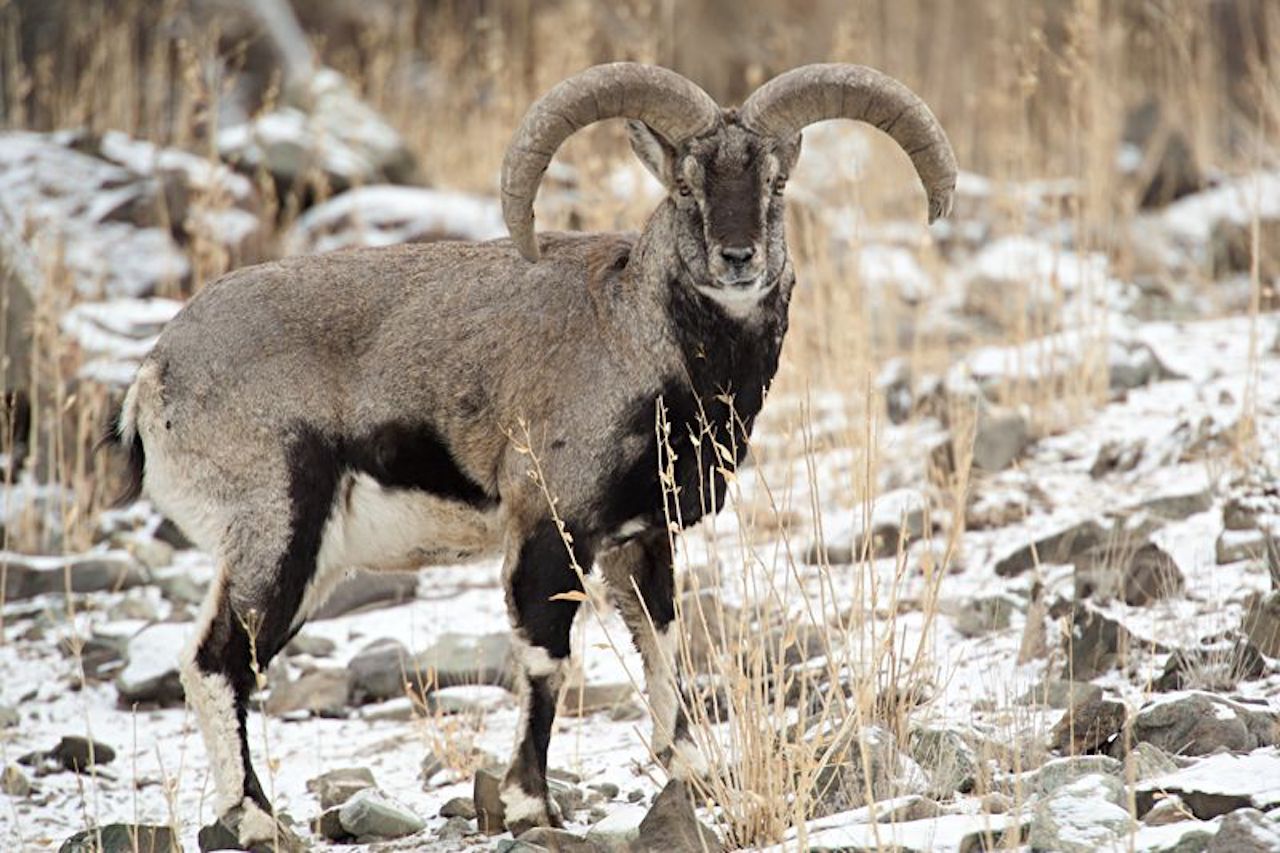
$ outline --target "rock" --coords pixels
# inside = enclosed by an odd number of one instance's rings
[[[121,706],[128,707],[137,704],[152,704],[164,707],[182,705],[184,694],[178,671],[178,658],[190,631],[190,626],[176,623],[158,623],[145,628],[129,640],[127,651],[128,663],[115,682]]]
[[[351,659],[348,665],[352,700],[358,702],[380,701],[405,695],[407,684],[411,684],[409,678],[413,671],[412,659],[405,647],[397,641],[385,639],[372,642],[367,645]]]
[[[1174,772],[1180,767],[1169,753],[1150,743],[1142,742],[1126,745],[1123,738],[1112,743],[1110,753],[1114,757],[1125,762],[1125,779],[1144,780]]]
[[[166,542],[155,538],[136,538],[130,544],[129,550],[146,568],[152,571],[169,567],[174,562],[174,548]]]
[[[972,461],[975,468],[982,471],[994,472],[1003,470],[1019,457],[1030,441],[1030,429],[1027,419],[1015,410],[996,407],[985,407],[979,412],[974,436]]]
[[[1140,208],[1162,207],[1179,198],[1199,191],[1207,183],[1197,162],[1194,148],[1183,130],[1167,115],[1159,99],[1152,96],[1127,112],[1122,133],[1122,147],[1118,161],[1123,172],[1134,181]]]
[[[1049,760],[1038,769],[1006,781],[1004,792],[1016,794],[1020,790],[1044,796],[1050,795],[1061,788],[1087,776],[1103,775],[1121,778],[1124,766],[1119,760],[1103,755],[1067,757]]]
[[[1049,742],[1050,749],[1071,754],[1087,754],[1102,750],[1110,740],[1122,730],[1126,719],[1126,706],[1121,702],[1100,697],[1089,698],[1073,706],[1055,726],[1050,735]]]
[[[75,772],[85,772],[94,764],[99,766],[111,763],[115,757],[115,751],[106,744],[80,736],[64,736],[56,746],[44,755],[63,768]]]
[[[918,728],[911,731],[909,738],[910,756],[928,773],[930,794],[942,798],[948,798],[957,793],[968,793],[974,789],[978,776],[979,762],[972,748],[960,733],[951,729],[929,728]]]
[[[472,800],[476,811],[478,827],[481,832],[490,835],[498,834],[505,831],[505,809],[499,794],[505,768],[499,767],[489,767],[477,770],[475,775]]]
[[[530,845],[539,850],[546,850],[552,853],[605,853],[604,849],[595,842],[561,829],[542,827],[536,827],[526,831],[519,836],[518,841]]]
[[[7,551],[0,551],[0,564],[5,565],[3,599],[10,603],[49,593],[86,593],[128,589],[147,582],[148,576],[141,563],[125,551],[94,552],[64,557],[45,557],[29,556]]]
[[[1069,564],[1075,556],[1105,543],[1107,531],[1095,521],[1089,520],[1070,525],[1038,539],[1033,543],[1019,548],[998,559],[995,565],[995,572],[1002,577],[1016,576],[1037,564]]]
[[[1076,607],[1074,613],[1069,653],[1070,657],[1068,675],[1075,680],[1089,680],[1114,668],[1125,664],[1131,644],[1131,634],[1121,623],[1109,616],[1087,605]]]
[[[216,137],[220,157],[250,175],[261,169],[270,174],[281,190],[318,181],[321,185],[337,189],[387,182],[402,183],[413,178],[414,160],[396,131],[358,96],[344,76],[330,68],[314,67],[307,73],[293,78],[283,90],[284,100],[273,110],[260,113],[246,123],[225,126]]]
[[[439,812],[440,816],[445,818],[460,817],[470,820],[476,819],[477,811],[474,801],[470,798],[464,797],[454,797],[444,803]]]
[[[114,636],[101,636],[96,633],[77,647],[75,643],[64,639],[60,644],[60,648],[68,658],[74,659],[78,655],[84,667],[86,679],[103,680],[124,668],[127,651],[127,640]]]
[[[648,813],[647,808],[633,804],[644,797],[642,793],[639,798],[632,800],[632,804],[612,808],[607,815],[592,825],[586,835],[587,839],[595,842],[607,850],[623,850],[638,837],[640,825]]]
[[[620,789],[616,784],[607,782],[588,784],[588,789],[599,794],[605,800],[612,800],[617,798],[620,793]]]
[[[419,777],[422,781],[424,790],[430,790],[430,782],[435,775],[446,769],[447,766],[440,756],[429,750],[421,761],[420,766]]]
[[[886,808],[881,809],[877,803],[876,822],[898,824],[902,823],[935,819],[943,813],[942,807],[937,801],[916,794],[889,801]]]
[[[77,833],[66,840],[59,849],[59,853],[167,853],[181,849],[178,840],[170,827],[149,825],[111,824],[106,826]]]
[[[707,589],[697,593],[688,592],[681,598],[678,610],[683,616],[690,663],[695,674],[714,675],[719,672],[722,655],[732,655],[747,638],[753,636],[747,628],[747,622],[738,608],[723,601],[718,591]]]
[[[1148,344],[1135,340],[1112,339],[1109,343],[1107,351],[1108,362],[1109,388],[1113,391],[1125,391],[1145,386],[1155,382],[1185,378],[1167,367]]]
[[[1141,546],[1128,560],[1123,581],[1123,599],[1129,606],[1146,606],[1153,602],[1181,594],[1185,586],[1185,578],[1173,558],[1152,542]]]
[[[1147,538],[1161,524],[1142,511],[1133,514],[1116,526],[1103,544],[1075,556],[1075,599],[1079,601],[1090,597],[1102,603],[1119,598],[1131,606],[1142,606],[1181,593],[1185,585],[1185,578],[1173,558]]]
[[[1179,796],[1175,794],[1169,794],[1158,799],[1152,807],[1142,818],[1142,823],[1151,826],[1160,826],[1194,820],[1194,816]]]
[[[1261,746],[1275,745],[1280,738],[1278,719],[1280,715],[1260,708],[1256,709],[1217,695],[1191,690],[1151,700],[1135,714],[1131,724],[1131,736],[1134,741],[1150,743],[1174,755],[1206,755],[1215,751],[1246,752]]]
[[[628,682],[615,684],[589,684],[576,687],[569,687],[562,695],[558,714],[568,717],[588,716],[595,713],[609,711],[621,705],[632,704],[635,697],[635,690]]]
[[[306,655],[317,658],[325,658],[331,656],[336,649],[336,644],[331,640],[325,637],[317,635],[303,633],[294,637],[287,645],[285,649],[286,654],[293,656]]]
[[[304,213],[283,238],[285,255],[313,254],[361,246],[380,246],[441,240],[488,240],[503,236],[506,232],[497,198],[416,187],[383,185],[353,188],[315,206]]]
[[[26,797],[32,790],[30,782],[19,768],[14,765],[7,765],[0,775],[0,791],[11,797],[18,798]]]
[[[150,623],[160,621],[161,615],[157,607],[148,598],[139,595],[127,594],[125,598],[107,610],[107,616],[109,620],[114,622],[131,621]]]
[[[479,636],[453,633],[445,633],[430,647],[416,656],[413,662],[424,683],[436,689],[467,685],[504,685],[508,683],[511,651],[511,634],[507,630]]]
[[[875,800],[908,794],[923,794],[928,784],[924,772],[912,759],[902,755],[892,734],[880,727],[866,726],[860,732],[848,735],[830,751],[830,763],[818,769],[814,776],[812,816],[822,817],[866,805],[868,793]]]
[[[357,570],[350,577],[338,584],[310,619],[317,620],[329,619],[359,611],[396,605],[416,597],[419,579],[415,573],[379,572],[369,572]]]
[[[1206,853],[1272,853],[1280,849],[1280,822],[1274,813],[1265,815],[1256,809],[1246,808],[1231,812],[1223,820],[1218,831],[1206,847]]]
[[[697,819],[691,795],[685,783],[677,780],[668,782],[639,826],[639,831],[630,849],[634,853],[666,853],[678,850],[718,852],[726,849],[715,832],[705,826]]]
[[[372,773],[368,768],[360,767],[334,769],[308,781],[306,786],[308,791],[317,794],[322,810],[326,811],[344,803],[361,790],[377,787]]]
[[[66,274],[74,291],[88,297],[139,297],[188,280],[192,271],[182,247],[199,244],[208,255],[223,254],[228,267],[257,260],[253,248],[263,227],[256,214],[257,199],[250,181],[201,156],[171,148],[160,148],[112,130],[98,135],[77,131],[61,131],[52,133],[6,132],[0,150],[0,191],[10,210],[23,210],[20,233],[37,256],[58,246],[60,271]],[[5,230],[20,223],[0,224]]]
[[[1252,645],[1263,655],[1270,658],[1280,658],[1280,591],[1272,591],[1267,593],[1255,593],[1247,599],[1246,610],[1242,624],[1242,630]]]
[[[1141,460],[1147,444],[1143,437],[1124,440],[1108,440],[1101,445],[1090,469],[1090,475],[1095,479],[1100,479],[1110,474],[1133,471]]]
[[[1267,664],[1257,648],[1243,638],[1224,637],[1209,640],[1196,647],[1175,650],[1169,657],[1164,670],[1154,685],[1158,691],[1167,692],[1191,687],[1219,691],[1227,691],[1235,688],[1239,681],[1258,678],[1266,672]]]
[[[809,564],[849,564],[862,559],[864,554],[876,559],[895,556],[899,551],[924,536],[930,503],[927,496],[917,489],[897,489],[878,496],[867,505],[856,507],[848,513],[841,513],[824,524],[823,541],[811,543],[805,550],[804,561]]]
[[[1163,796],[1175,793],[1198,819],[1208,820],[1238,809],[1253,808],[1270,811],[1280,806],[1280,759],[1273,750],[1257,750],[1246,755],[1234,755],[1225,752],[1208,756],[1185,768],[1141,782],[1134,791],[1137,814],[1145,816]]]
[[[1221,565],[1247,560],[1261,560],[1267,552],[1267,535],[1265,531],[1258,529],[1234,530],[1227,529],[1221,533],[1215,543],[1216,562]]]
[[[323,812],[316,821],[314,827],[315,832],[321,836],[332,841],[343,843],[350,843],[356,839],[342,826],[340,815],[341,809],[338,805]]]
[[[976,637],[992,632],[1006,629],[1010,626],[1012,614],[1020,612],[1025,608],[1024,602],[1016,597],[1005,593],[999,593],[970,599],[954,611],[953,624],[957,631],[966,637]]]
[[[156,539],[169,545],[177,551],[193,549],[194,545],[181,530],[171,519],[164,517],[153,531],[153,535]]]
[[[306,711],[316,716],[327,717],[345,717],[350,693],[350,677],[347,670],[333,669],[315,669],[292,682],[272,687],[264,708],[269,715],[280,716],[297,711]]]
[[[373,722],[396,722],[400,723],[418,720],[435,713],[439,707],[436,701],[438,697],[433,693],[424,704],[419,697],[402,696],[362,708],[359,713],[361,719]]]
[[[393,801],[374,788],[367,788],[353,794],[340,808],[339,817],[342,827],[351,835],[359,840],[372,839],[392,839],[414,834],[425,828],[425,822],[403,806]]]
[[[156,584],[166,599],[176,605],[184,605],[201,606],[208,594],[208,583],[193,577],[185,571],[157,573]]]
[[[1221,220],[1213,224],[1209,238],[1209,250],[1213,275],[1217,278],[1223,278],[1235,273],[1250,274],[1254,258],[1253,223]],[[1268,217],[1258,219],[1259,239],[1257,245],[1259,276],[1264,283],[1280,276],[1280,251],[1275,248],[1280,242],[1280,217]]]
[[[1108,775],[1093,774],[1081,777],[1063,786],[1036,804],[1029,839],[1031,849],[1061,851],[1065,853],[1088,853],[1120,844],[1122,837],[1134,830],[1134,821],[1122,805],[1124,793],[1121,781]]]
[[[1015,701],[1020,705],[1046,705],[1051,708],[1066,710],[1075,705],[1095,699],[1101,700],[1103,693],[1102,688],[1087,682],[1050,679],[1040,686],[1034,686]]]
[[[448,841],[455,841],[475,834],[477,830],[468,819],[460,817],[449,817],[444,824],[435,831],[437,839]]]
[[[981,798],[981,812],[992,815],[1005,814],[1015,807],[1015,802],[1013,798],[1007,795],[997,791],[992,791]]]
[[[1144,511],[1166,522],[1184,520],[1189,517],[1212,509],[1214,501],[1211,491],[1205,488],[1188,491],[1163,494],[1142,500],[1128,509],[1128,514]]]
[[[239,840],[241,824],[246,815],[243,807],[238,806],[212,823],[201,828],[196,838],[201,853],[210,853],[217,851],[245,849]],[[287,824],[287,815],[277,815],[271,839],[255,840],[248,845],[251,853],[306,853],[308,847]]]
[[[549,795],[565,820],[572,820],[575,813],[582,805],[585,798],[580,789],[573,785],[551,778],[551,771],[548,771],[548,783]]]

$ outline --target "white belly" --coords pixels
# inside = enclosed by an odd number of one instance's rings
[[[497,554],[501,544],[500,510],[480,511],[458,502],[441,499],[419,491],[385,488],[366,474],[348,474],[339,486],[332,512],[323,532],[317,567],[319,575],[341,569],[410,570],[429,565],[454,564]]]

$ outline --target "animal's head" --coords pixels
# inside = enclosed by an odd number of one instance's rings
[[[670,218],[675,254],[698,288],[732,310],[752,305],[774,287],[786,263],[783,196],[788,176],[799,155],[801,129],[817,121],[840,117],[866,121],[887,132],[911,157],[927,193],[930,221],[949,212],[956,174],[956,161],[944,132],[924,102],[898,81],[866,67],[840,64],[809,65],[783,74],[756,90],[738,110],[723,110],[698,86],[668,69],[630,63],[616,63],[592,67],[558,84],[529,109],[506,154],[502,183],[503,213],[516,246],[529,261],[539,258],[533,219],[533,201],[540,179],[560,143],[578,129],[605,118],[626,117],[633,151],[666,188],[673,210]]]

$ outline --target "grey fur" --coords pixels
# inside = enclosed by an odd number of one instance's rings
[[[573,609],[548,609],[546,593],[571,588],[567,555],[547,546],[548,492],[576,537],[573,550],[604,565],[651,674],[670,672],[670,563],[652,543],[665,543],[665,525],[615,517],[602,509],[644,461],[654,438],[643,426],[658,397],[674,390],[701,408],[732,392],[758,405],[775,369],[794,278],[785,243],[782,189],[800,151],[799,127],[791,120],[782,135],[763,133],[732,110],[707,113],[707,100],[670,72],[611,66],[572,79],[603,82],[623,76],[640,89],[584,95],[563,83],[531,110],[504,169],[504,202],[515,241],[396,246],[290,259],[236,271],[206,288],[168,325],[129,391],[118,430],[125,444],[140,438],[146,457],[145,486],[153,500],[223,567],[183,673],[207,707],[196,707],[211,755],[220,755],[219,808],[229,808],[240,794],[266,807],[251,772],[216,739],[227,735],[231,688],[241,709],[249,688],[236,682],[235,627],[265,613],[281,623],[258,649],[268,656],[322,599],[331,568],[401,569],[500,553],[514,625],[524,650],[525,716],[541,714],[538,733],[524,732],[503,791],[517,826],[555,822],[545,786],[545,746],[530,751],[528,739],[550,734],[546,693],[557,685]],[[618,115],[644,118],[629,125],[632,146],[670,192],[639,234],[545,234],[534,244],[530,209],[541,171],[567,133],[592,120]],[[295,482],[332,463],[324,447],[343,448],[391,423],[424,423],[464,478],[488,499],[467,502],[389,486],[352,470],[340,470],[313,567],[301,578],[295,557],[306,492]],[[660,741],[688,769],[693,751],[667,682]],[[658,632],[647,638],[627,576],[646,579],[639,590]],[[589,104],[585,119],[547,119],[548,105]],[[290,451],[301,434],[323,438],[303,467]],[[283,604],[281,589],[304,582],[306,592]],[[559,620],[551,638],[529,613]],[[947,176],[933,171],[926,182],[941,187]],[[558,565],[528,565],[530,553]],[[542,479],[529,476],[535,459]]]

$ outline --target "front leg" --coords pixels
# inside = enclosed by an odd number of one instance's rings
[[[685,781],[707,775],[707,764],[701,752],[691,738],[677,665],[678,638],[675,632],[674,570],[671,546],[665,531],[655,530],[643,533],[626,544],[601,555],[601,568],[621,614],[641,655],[653,722],[652,751],[674,778]]]
[[[534,826],[560,826],[559,814],[549,796],[546,778],[548,748],[559,692],[569,660],[571,627],[579,605],[576,595],[583,592],[581,580],[571,561],[569,547],[553,521],[547,519],[534,526],[532,532],[522,537],[517,548],[509,548],[505,575],[508,607],[513,626],[517,685],[521,696],[520,715],[513,757],[501,787],[506,826],[515,836]],[[591,567],[590,549],[585,541],[572,533],[574,558],[584,573]]]

